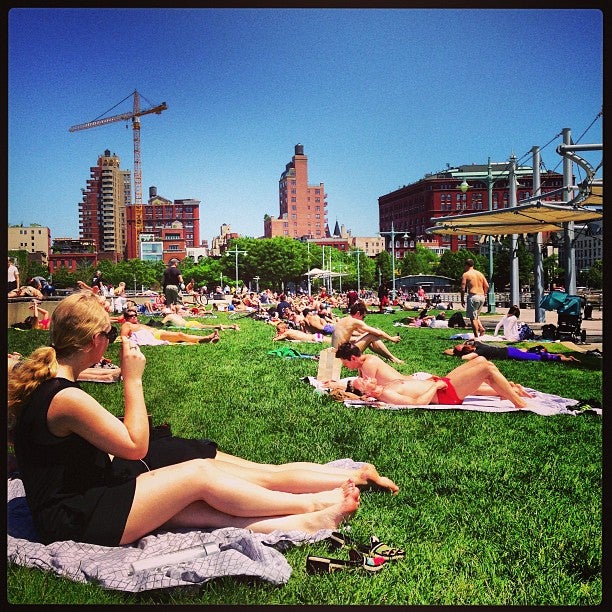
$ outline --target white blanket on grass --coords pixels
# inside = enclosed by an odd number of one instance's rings
[[[372,399],[344,400],[344,406],[351,407],[367,406],[380,409],[391,410],[423,409],[436,410],[458,410],[488,412],[533,412],[542,416],[551,416],[561,414],[575,415],[581,412],[577,410],[572,410],[571,406],[577,404],[578,400],[566,398],[526,388],[527,392],[531,393],[535,397],[525,399],[528,406],[519,410],[508,400],[502,400],[499,396],[468,395],[461,404],[392,405]],[[320,381],[313,377],[307,377],[308,382],[320,393],[327,393],[328,391]],[[339,381],[345,386],[348,381],[356,377],[347,377]],[[414,377],[426,377],[427,373],[416,373]],[[601,409],[594,409],[596,413],[601,414]]]
[[[298,531],[283,532],[277,531],[270,534],[258,534],[246,529],[228,528],[209,530],[196,530],[160,531],[144,537],[132,545],[111,547],[68,541],[61,541],[46,545],[38,542],[22,481],[16,477],[8,480],[7,527],[7,561],[18,565],[41,569],[80,583],[94,582],[106,589],[130,592],[137,592],[181,586],[202,584],[216,578],[227,576],[247,576],[267,581],[277,585],[286,584],[291,574],[291,568],[281,551],[293,546],[317,542],[329,536],[332,530],[321,530],[313,535]],[[136,561],[201,545],[207,541],[220,544],[220,552],[173,565],[132,573],[131,564]],[[349,459],[340,459],[329,464],[350,469],[365,465]]]

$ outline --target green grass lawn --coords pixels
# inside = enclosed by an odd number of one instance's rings
[[[380,573],[340,572],[312,577],[304,571],[307,554],[330,555],[324,543],[294,548],[285,553],[293,571],[289,582],[281,588],[262,582],[221,579],[199,587],[133,595],[70,582],[38,570],[8,566],[7,600],[16,604],[85,604],[382,605],[597,605],[602,599],[602,419],[592,415],[542,417],[529,412],[495,413],[425,410],[381,411],[370,408],[349,408],[317,393],[300,378],[316,374],[316,361],[269,356],[273,327],[244,318],[239,332],[223,331],[217,345],[142,347],[147,359],[144,381],[146,403],[155,423],[170,422],[176,436],[213,438],[224,451],[257,461],[277,463],[300,460],[324,462],[346,457],[372,463],[401,486],[398,496],[368,491],[362,493],[361,507],[351,522],[352,536],[366,542],[371,534],[407,550],[406,560],[390,563]],[[601,359],[582,357],[582,363],[497,362],[505,376],[529,387],[566,397],[601,400]],[[401,372],[427,371],[441,376],[461,363],[457,358],[442,355],[442,349],[452,346],[449,330],[398,328],[392,324],[407,313],[368,316],[368,323],[402,336],[402,342],[389,348],[407,363],[397,367]],[[122,414],[122,385],[83,383],[83,387],[116,415]],[[8,330],[8,348],[25,354],[48,341],[48,332]],[[303,352],[316,354],[321,345],[291,344]],[[118,363],[118,346],[112,345],[106,355]],[[217,321],[226,323],[226,314],[220,313]],[[550,350],[564,350],[561,345],[550,345]]]

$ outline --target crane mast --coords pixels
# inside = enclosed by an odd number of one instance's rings
[[[136,238],[143,231],[142,188],[141,153],[140,142],[140,117],[152,113],[159,114],[168,108],[164,101],[159,105],[143,110],[140,109],[140,97],[136,89],[133,93],[133,111],[130,113],[124,113],[91,121],[85,123],[74,125],[69,128],[69,132],[73,132],[109,124],[110,123],[132,120],[134,157],[134,198]]]

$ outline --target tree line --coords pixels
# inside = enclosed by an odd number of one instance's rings
[[[343,275],[333,279],[333,288],[345,291],[356,287],[375,289],[383,282],[389,283],[393,277],[391,253],[384,251],[373,257],[367,257],[364,252],[353,249],[345,252],[332,247],[323,247],[285,237],[277,237],[269,239],[239,238],[231,241],[226,252],[220,257],[200,258],[197,262],[188,256],[179,264],[185,282],[193,279],[197,288],[206,285],[211,292],[218,286],[235,286],[237,264],[239,285],[249,287],[253,290],[268,288],[278,291],[291,287],[305,286],[307,282],[306,272],[316,267]],[[96,270],[102,271],[104,282],[115,286],[120,282],[125,282],[128,289],[159,289],[165,265],[162,261],[152,262],[131,259],[114,263],[101,259],[96,266],[83,266],[73,272],[65,268],[57,269],[52,276],[53,285],[57,288],[75,287],[78,280],[90,284]],[[395,260],[395,277],[423,274],[444,276],[455,280],[458,286],[467,258],[473,259],[476,267],[488,277],[489,257],[465,250],[447,251],[440,256],[417,243],[416,249]],[[502,242],[493,259],[493,280],[499,291],[510,282],[510,246],[508,238]],[[518,242],[519,280],[521,285],[533,286],[533,255],[520,236]],[[26,251],[13,251],[8,254],[16,258],[23,283],[35,276],[51,277],[48,268],[38,263],[28,263]],[[543,259],[546,289],[553,284],[563,284],[564,270],[559,266],[556,254]],[[590,270],[578,273],[578,283],[596,289],[602,286],[602,262],[598,261]],[[322,280],[312,279],[312,288],[317,289]]]

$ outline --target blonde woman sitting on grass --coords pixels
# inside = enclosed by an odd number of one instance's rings
[[[9,380],[8,404],[10,427],[16,457],[37,532],[42,543],[68,540],[111,546],[129,544],[158,529],[198,529],[234,527],[265,533],[277,530],[297,530],[309,533],[336,528],[354,514],[359,506],[359,485],[373,484],[395,493],[399,488],[369,464],[352,471],[313,463],[295,463],[283,465],[258,464],[220,452],[211,440],[207,457],[185,461],[122,479],[112,472],[112,457],[138,462],[147,454],[149,443],[149,421],[142,380],[146,359],[138,346],[123,335],[120,356],[123,380],[124,418],[117,418],[75,382],[85,368],[101,359],[107,349],[112,331],[109,316],[91,292],[78,292],[63,299],[53,313],[50,331],[51,346],[38,348],[13,373]]]

